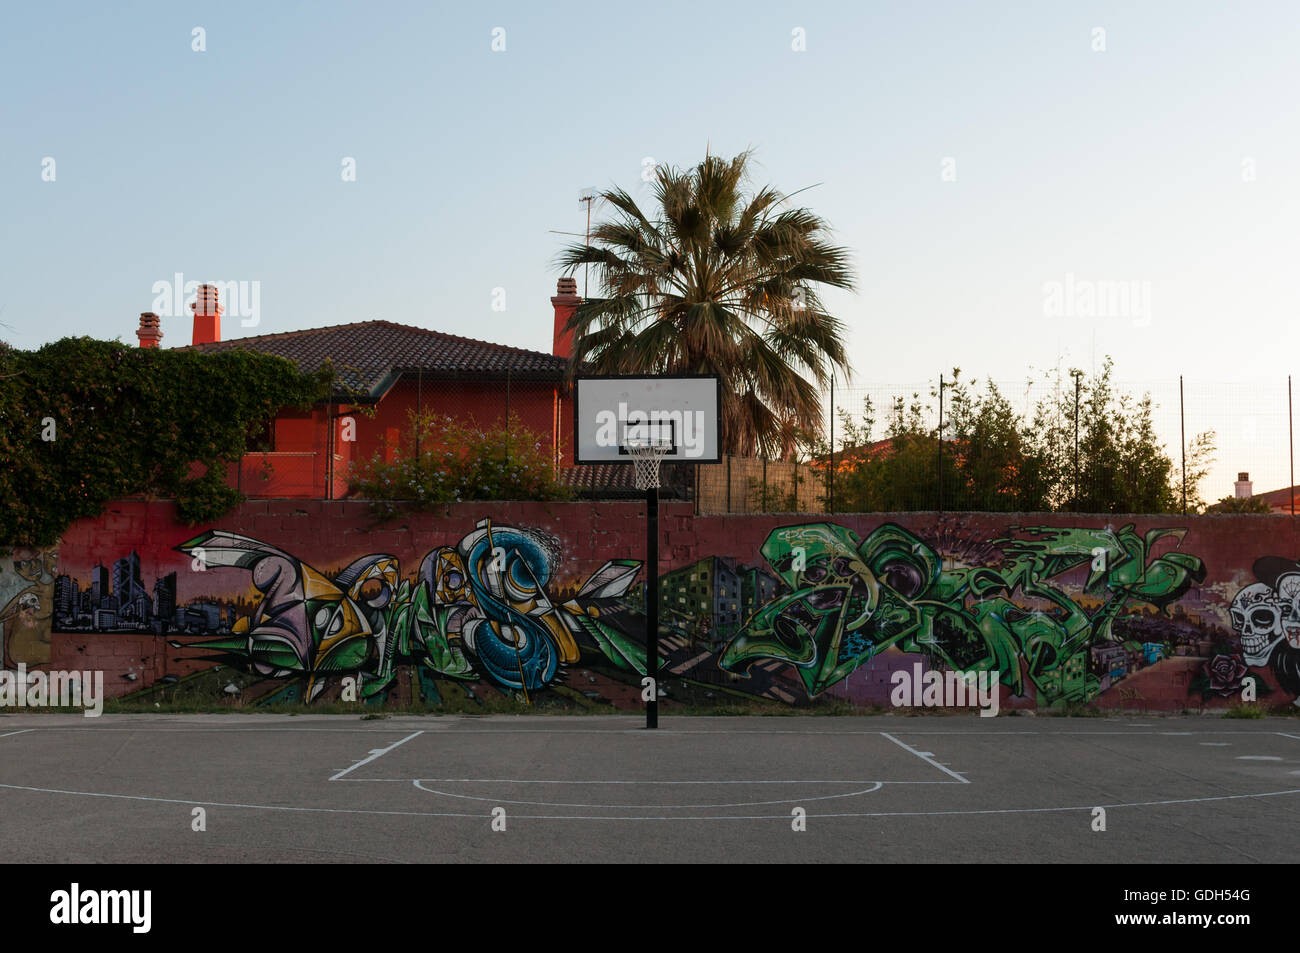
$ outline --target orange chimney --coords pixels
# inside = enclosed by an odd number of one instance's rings
[[[139,347],[144,348],[157,348],[163,336],[160,327],[159,317],[156,313],[146,312],[140,314],[139,328],[136,333],[139,340]]]
[[[224,310],[219,303],[217,287],[210,284],[203,284],[198,287],[196,301],[190,305],[194,313],[193,335],[192,344],[196,345],[221,341],[221,316]]]
[[[557,293],[551,300],[554,310],[553,355],[570,358],[573,352],[573,332],[565,327],[583,299],[576,294],[577,286],[575,277],[562,277],[557,282]]]

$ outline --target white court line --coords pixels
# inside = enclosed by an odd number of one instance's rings
[[[0,738],[3,738],[33,731],[36,729],[29,728],[9,732],[4,734],[0,734]]]
[[[469,818],[485,821],[489,815],[481,813],[392,811],[230,803],[41,788],[0,783],[0,788],[30,792],[199,806],[262,810],[278,812]],[[1244,799],[1253,799],[1300,794],[1300,788],[1280,791],[1160,801],[1137,802],[1050,808],[1024,808],[962,811],[864,812],[806,815],[823,818],[902,817],[1092,811],[1098,806],[1108,809],[1197,803]],[[513,820],[603,821],[662,821],[685,820],[717,821],[738,820],[780,820],[789,823],[790,814],[771,815],[655,816],[640,816],[626,817],[590,815],[576,816],[514,815]]]
[[[1275,733],[1284,737],[1291,738],[1296,740],[1300,740],[1300,736],[1290,734],[1282,732],[1277,732]]]
[[[347,778],[351,782],[391,782],[412,783],[416,781],[435,783],[472,783],[570,785],[686,785],[697,784],[714,785],[737,784],[795,784],[828,785],[839,784],[854,785],[889,784],[955,784],[951,781],[885,781],[863,780],[705,780],[569,780],[444,778]]]
[[[339,780],[352,771],[361,766],[373,761],[410,740],[424,733],[421,729],[383,749],[373,749],[369,756],[340,771],[328,780],[332,781]]]
[[[450,798],[491,803],[562,808],[603,809],[655,809],[664,810],[713,809],[739,807],[753,807],[840,799],[854,797],[877,792],[883,786],[883,782],[869,782],[870,787],[842,794],[819,796],[808,796],[766,801],[707,804],[597,804],[510,800],[498,798],[455,794],[426,787],[417,779],[412,782],[416,788],[427,793]]]
[[[964,784],[971,783],[965,777],[934,760],[933,754],[929,752],[922,752],[907,745],[888,733],[880,732],[881,735],[891,741]]]

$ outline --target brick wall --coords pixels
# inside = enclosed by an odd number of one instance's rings
[[[1002,705],[1016,707],[1084,701],[1101,707],[1176,709],[1232,704],[1251,686],[1271,706],[1296,695],[1274,662],[1300,650],[1300,605],[1282,579],[1300,554],[1300,532],[1291,518],[1278,516],[1147,517],[974,514],[692,516],[690,504],[661,505],[661,575],[713,555],[785,580],[779,595],[766,603],[739,606],[745,623],[725,632],[698,613],[667,611],[662,637],[671,698],[723,701],[749,696],[803,706],[844,700],[857,705],[888,705],[893,674],[921,659],[926,669],[952,668],[948,640],[1000,597],[988,644],[1014,645],[1019,673],[1003,672]],[[113,580],[118,561],[138,557],[140,588],[154,598],[157,579],[176,572],[175,599],[180,606],[220,605],[220,631],[203,631],[195,615],[145,623],[121,617],[117,631],[86,631],[84,624],[52,622],[50,665],[59,669],[103,668],[109,695],[138,694],[165,679],[190,679],[215,664],[192,644],[224,636],[240,617],[255,616],[263,599],[248,569],[213,566],[199,572],[179,546],[211,528],[249,538],[290,555],[288,573],[306,565],[331,580],[357,559],[376,553],[397,557],[397,579],[413,580],[424,555],[444,546],[454,553],[486,517],[498,533],[512,526],[536,538],[537,546],[520,544],[520,579],[536,578],[576,633],[578,617],[601,620],[643,645],[642,568],[624,593],[602,602],[575,596],[582,584],[609,561],[644,559],[644,503],[469,503],[376,526],[365,503],[285,500],[248,501],[210,528],[181,526],[169,502],[123,501],[68,529],[59,547],[57,572],[85,593],[99,564]],[[837,618],[838,641],[822,641],[807,662],[828,593],[851,592],[855,577],[875,595],[875,619],[904,577],[882,565],[873,574],[841,564],[836,579],[794,577],[761,553],[768,538],[799,541],[798,524],[838,526],[809,552],[830,568],[836,539],[869,549],[878,541],[903,533],[912,559],[935,558],[935,587],[895,599],[899,612],[939,640],[887,642],[879,631]],[[505,684],[471,657],[478,694],[561,695],[630,704],[639,676],[611,649],[578,635],[580,658],[547,670],[542,658],[534,684],[520,661],[521,688]],[[1229,608],[1242,589],[1253,584],[1269,591],[1262,600],[1282,637],[1265,664],[1207,669],[1214,656],[1244,659],[1241,624],[1235,625]],[[1083,640],[1128,647],[1122,663],[1105,660],[1067,628],[1083,617],[1094,619],[1123,586],[1130,594],[1108,635]],[[1008,571],[1007,540],[1020,541],[1025,572],[1008,591],[979,595],[952,589],[979,580],[973,570]],[[1097,541],[1126,540],[1117,550],[1102,587],[1084,592]],[[225,668],[248,696],[271,695],[290,679],[255,679],[229,658]],[[837,678],[811,672],[836,651],[844,665]],[[744,598],[716,591],[691,595],[701,606]],[[880,643],[855,659],[843,654],[853,638]],[[1150,662],[1132,647],[1158,644],[1163,657]],[[1025,542],[1050,548],[1025,563]],[[537,628],[530,638],[556,640],[555,630]],[[1152,534],[1173,528],[1184,532],[1156,540]]]

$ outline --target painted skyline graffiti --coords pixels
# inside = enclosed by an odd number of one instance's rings
[[[1252,680],[1259,693],[1300,694],[1300,562],[1273,556],[1254,563],[1254,583],[1233,578],[1208,585],[1205,560],[1182,547],[1187,529],[1026,525],[952,518],[912,528],[888,522],[858,533],[843,524],[819,521],[772,528],[750,562],[732,555],[699,556],[660,575],[661,681],[679,699],[706,704],[742,697],[802,705],[838,700],[860,705],[878,703],[889,672],[920,662],[933,670],[999,673],[1007,697],[1034,706],[1143,700],[1141,687],[1178,679],[1182,698],[1230,699]],[[353,680],[359,700],[436,703],[452,684],[473,698],[487,689],[531,703],[541,697],[636,707],[645,666],[643,565],[631,558],[587,562],[542,531],[480,519],[470,531],[401,565],[394,555],[373,552],[323,571],[287,549],[227,530],[209,530],[179,545],[176,564],[165,563],[149,598],[134,552],[96,567],[89,587],[60,575],[54,585],[55,618],[86,638],[142,637],[171,660],[132,689],[134,695],[220,665],[239,673],[253,703],[334,701],[345,678]],[[182,558],[208,574],[180,579],[189,602],[176,600]]]

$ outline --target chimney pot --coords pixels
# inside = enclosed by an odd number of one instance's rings
[[[151,312],[140,313],[137,334],[140,348],[157,348],[163,336],[160,326],[160,320],[158,314]]]
[[[211,284],[201,284],[197,291],[196,300],[189,306],[194,313],[192,345],[197,345],[221,341],[220,330],[221,317],[224,310],[219,301],[218,287]]]
[[[557,280],[557,294],[550,299],[554,310],[553,355],[568,358],[572,356],[573,346],[573,332],[567,328],[567,324],[583,299],[577,295],[577,283],[574,277],[562,277]]]

